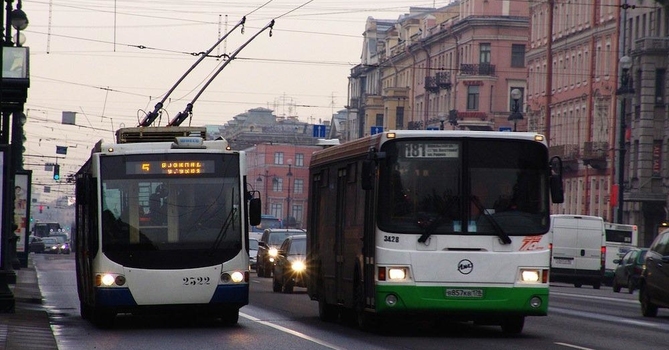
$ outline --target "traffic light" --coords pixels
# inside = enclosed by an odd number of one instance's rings
[[[53,179],[55,180],[59,180],[60,178],[60,166],[59,164],[55,164],[54,166],[53,164]]]

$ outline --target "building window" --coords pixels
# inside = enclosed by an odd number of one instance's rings
[[[666,77],[666,69],[656,69],[655,96],[655,104],[664,104],[664,98],[666,89],[666,85],[665,81]]]
[[[512,44],[512,48],[511,67],[515,67],[520,68],[525,67],[525,45],[519,44]]]
[[[302,194],[304,190],[304,180],[302,179],[295,179],[294,184],[294,193],[297,194]]]
[[[298,167],[303,167],[304,165],[304,154],[298,153],[296,153],[295,156],[295,166]]]
[[[275,177],[272,181],[273,186],[272,187],[272,191],[277,192],[282,192],[283,190],[283,179],[279,177]]]
[[[276,152],[274,155],[274,164],[280,165],[283,164],[284,160],[284,153],[282,152]]]
[[[270,214],[275,217],[278,218],[282,218],[283,216],[283,208],[281,203],[272,203],[270,206]]]
[[[519,105],[519,112],[523,113],[522,112],[522,107],[524,99],[524,88],[522,87],[510,87],[509,92],[509,111],[512,112],[514,111],[514,106],[515,102],[511,97],[511,92],[515,89],[516,89],[520,90],[521,94],[521,96],[518,101]]]
[[[480,54],[479,63],[490,63],[491,61],[491,44],[489,43],[484,43],[480,44]]]
[[[479,106],[479,86],[468,86],[467,89],[467,110],[478,110]]]
[[[295,219],[296,223],[296,228],[300,228],[302,226],[304,211],[304,207],[301,205],[293,205],[292,211],[292,215]]]
[[[399,129],[403,129],[404,119],[404,107],[398,107],[400,106],[396,107],[396,128]]]
[[[376,114],[376,119],[375,126],[383,126],[383,118],[384,114]]]

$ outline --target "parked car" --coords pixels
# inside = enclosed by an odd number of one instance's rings
[[[42,240],[44,244],[44,253],[53,254],[59,254],[61,253],[61,249],[62,243],[59,242],[57,238],[53,237],[42,237]]]
[[[41,238],[41,237],[36,236],[33,235],[29,236],[29,252],[39,253],[43,253],[45,247],[44,243]]]
[[[249,255],[250,269],[256,269],[257,267],[257,261],[258,243],[258,239],[253,238],[249,238]]]
[[[280,247],[275,261],[273,273],[273,291],[277,292],[292,293],[294,287],[306,287],[306,235],[295,235],[286,238]]]
[[[258,277],[271,277],[274,263],[279,247],[286,238],[296,234],[306,234],[306,230],[296,229],[273,229],[265,229],[259,242],[257,258],[257,264],[256,269]]]
[[[639,282],[639,300],[641,304],[642,315],[646,317],[656,317],[659,308],[669,308],[669,230],[665,230],[656,237],[649,248],[645,258],[645,266]]]
[[[628,289],[629,294],[632,294],[635,289],[637,289],[639,279],[643,270],[644,259],[648,250],[647,248],[639,249],[638,248],[629,250],[621,259],[614,259],[614,263],[618,266],[615,268],[612,283],[613,292],[620,292],[622,286]]]

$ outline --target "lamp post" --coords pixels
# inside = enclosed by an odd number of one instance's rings
[[[520,89],[514,88],[511,92],[511,97],[514,101],[512,109],[512,112],[508,118],[508,120],[513,122],[514,126],[513,131],[517,131],[517,124],[518,120],[522,120],[523,116],[520,110],[519,100],[521,99],[522,93]]]
[[[622,223],[623,213],[624,173],[625,155],[626,151],[625,142],[626,120],[626,112],[627,108],[626,103],[627,98],[631,96],[634,92],[634,90],[630,83],[629,75],[629,71],[632,65],[632,59],[628,56],[625,55],[620,58],[619,62],[621,70],[620,83],[620,87],[617,89],[616,94],[620,100],[620,116],[618,142],[619,154],[617,172],[618,177],[617,181],[618,185],[616,223]]]
[[[286,175],[288,179],[288,183],[287,202],[287,209],[286,222],[286,226],[288,229],[292,222],[291,221],[291,188],[290,186],[291,178],[293,175],[291,171],[292,164],[291,166],[290,162],[288,165],[289,169],[287,174]]]
[[[269,207],[268,193],[269,191],[267,182],[267,178],[272,177],[273,182],[276,182],[276,175],[272,174],[273,175],[270,175],[268,170],[265,170],[265,174],[258,174],[258,179],[257,177],[256,182],[263,182],[263,176],[265,179],[265,184],[264,189],[265,195],[264,214],[269,214]]]

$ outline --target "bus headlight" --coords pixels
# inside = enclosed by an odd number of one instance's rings
[[[108,287],[116,285],[117,286],[121,286],[125,285],[126,281],[126,277],[122,275],[106,274],[97,274],[95,280],[95,285],[99,287],[102,286]]]
[[[390,281],[405,280],[407,277],[407,273],[406,268],[400,268],[392,267],[388,269],[388,277]]]
[[[232,282],[237,283],[242,282],[244,279],[244,274],[238,271],[236,271],[231,274],[231,278]]]
[[[535,269],[521,269],[520,272],[520,282],[531,283],[537,283],[541,281],[541,270]]]

